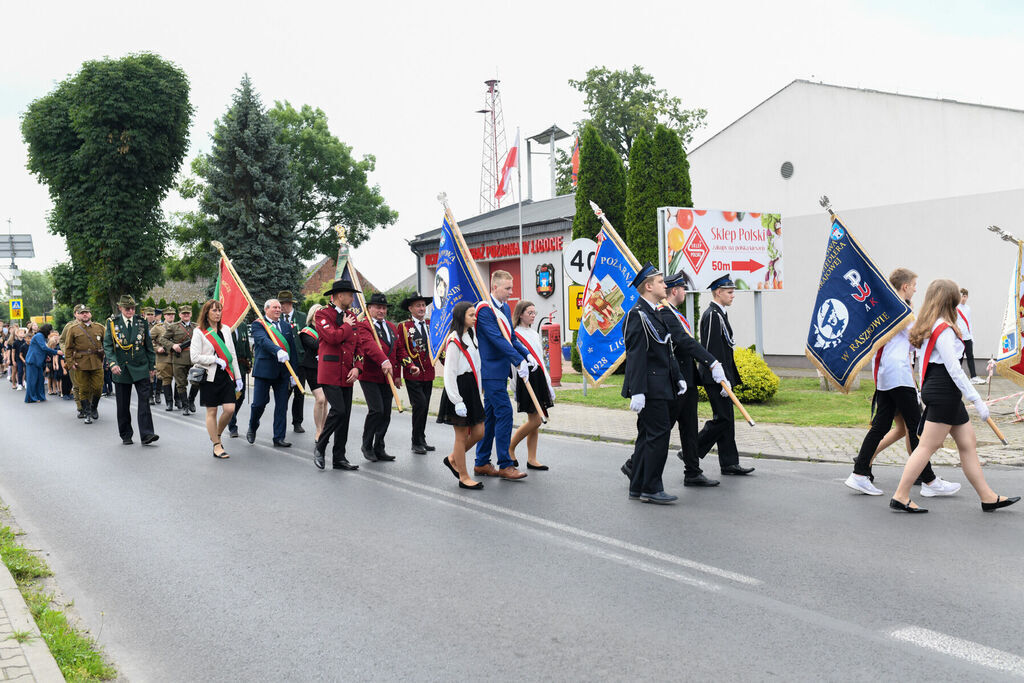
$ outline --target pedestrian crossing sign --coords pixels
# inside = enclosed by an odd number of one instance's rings
[[[9,316],[11,320],[19,320],[23,319],[23,300],[19,298],[20,299],[11,299],[9,302],[10,315]]]

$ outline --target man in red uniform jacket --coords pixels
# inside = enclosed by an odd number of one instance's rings
[[[330,290],[324,294],[330,298],[331,305],[318,311],[314,317],[314,327],[319,333],[317,380],[322,387],[330,407],[322,432],[315,445],[314,463],[322,471],[325,467],[325,451],[333,433],[335,438],[332,454],[332,469],[357,470],[359,465],[350,464],[345,455],[352,401],[352,387],[361,372],[363,364],[359,349],[356,316],[350,309],[354,293],[360,291],[353,287],[349,279],[336,280]]]
[[[364,457],[372,462],[395,460],[385,451],[384,439],[390,422],[392,395],[387,379],[391,376],[397,388],[401,386],[401,373],[394,368],[409,363],[409,359],[401,342],[397,327],[386,319],[387,299],[383,294],[375,293],[367,303],[369,318],[358,323],[359,347],[364,360],[359,382],[367,404],[368,412],[365,422],[361,448]]]
[[[431,298],[422,296],[418,293],[403,300],[400,306],[410,312],[412,318],[399,325],[402,344],[410,362],[402,368],[412,412],[412,449],[414,453],[423,454],[436,449],[432,446],[428,445],[425,438],[425,427],[435,374],[429,341],[429,320],[425,319],[426,307]]]

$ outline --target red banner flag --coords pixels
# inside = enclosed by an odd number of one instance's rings
[[[578,183],[578,178],[580,166],[580,146],[579,137],[576,137],[571,158],[571,182],[573,187],[576,187]]]
[[[242,321],[248,311],[249,305],[240,285],[234,276],[225,258],[221,257],[218,278],[214,298],[220,302],[223,310],[221,323],[233,329]]]

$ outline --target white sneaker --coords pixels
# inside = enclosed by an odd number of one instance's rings
[[[974,376],[970,381],[974,384],[979,385],[986,384],[987,382],[988,381],[978,376]]]
[[[960,489],[962,484],[945,481],[937,476],[931,484],[926,483],[922,483],[920,491],[922,496],[926,497],[945,496],[956,494]]]
[[[875,496],[882,495],[883,491],[874,486],[869,477],[862,475],[857,475],[852,472],[844,483],[848,487],[862,493]]]

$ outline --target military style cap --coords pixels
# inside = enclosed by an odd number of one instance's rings
[[[147,306],[142,309],[143,314],[146,315],[155,314],[155,310],[153,307],[149,307]]]
[[[646,279],[653,276],[661,274],[650,262],[647,262],[639,271],[631,284],[634,289],[639,288]]]
[[[180,314],[182,314],[186,313],[191,314],[192,312],[192,308],[193,307],[184,305],[179,307],[178,312]]]
[[[173,307],[168,307],[162,311],[163,316],[164,315],[174,315],[175,311]]]
[[[710,283],[709,288],[712,292],[713,291],[719,288],[735,288],[735,283],[731,279],[731,274],[727,274]]]
[[[131,308],[136,308],[136,302],[131,295],[122,295],[117,304],[118,307]]]
[[[75,306],[74,313],[78,314],[84,312],[92,312],[89,306],[83,303]]]
[[[281,303],[294,303],[293,295],[290,290],[283,290],[278,293],[277,299]]]
[[[665,278],[666,287],[670,289],[676,287],[685,287],[689,279],[685,272],[681,271]]]

